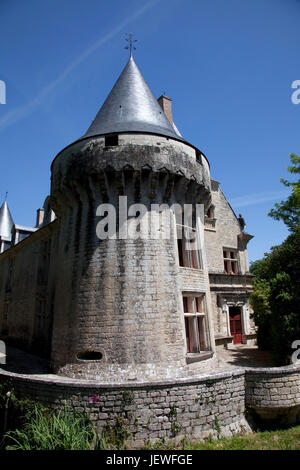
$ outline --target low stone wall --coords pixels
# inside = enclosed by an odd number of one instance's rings
[[[286,425],[294,424],[300,422],[300,365],[292,365],[284,367],[252,369],[246,369],[245,398],[246,406],[252,409],[259,418],[263,421],[265,425],[269,424]]]
[[[160,439],[177,442],[186,437],[192,442],[208,437],[230,436],[241,431],[251,431],[245,416],[245,409],[250,408],[264,423],[289,424],[300,422],[300,365],[279,368],[239,369],[170,381],[150,383],[100,384],[96,382],[72,379],[56,376],[32,376],[6,372],[0,368],[0,383],[9,383],[19,397],[34,398],[52,408],[63,409],[67,406],[76,411],[87,413],[97,426],[100,435],[105,430],[122,432],[130,446],[134,448],[142,447],[147,441],[154,442]]]
[[[90,417],[96,424],[100,434],[106,428],[122,430],[128,437],[127,441],[130,446],[138,448],[148,441],[154,442],[159,439],[178,441],[186,437],[190,440],[200,440],[211,434],[214,437],[231,435],[244,429],[249,429],[244,416],[244,370],[231,371],[189,379],[181,379],[174,382],[165,382],[147,384],[97,385],[96,383],[56,378],[39,378],[5,372],[2,370],[0,374],[0,382],[11,381],[11,385],[19,396],[36,398],[50,407],[62,410],[66,405],[77,411],[88,413]]]

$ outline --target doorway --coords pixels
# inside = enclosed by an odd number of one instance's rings
[[[229,307],[230,332],[233,338],[233,344],[237,345],[242,343],[242,328],[241,311],[241,307],[237,307],[233,306],[235,307]]]

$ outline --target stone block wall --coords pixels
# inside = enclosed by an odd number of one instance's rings
[[[300,423],[300,364],[280,368],[237,369],[211,374],[205,374],[178,380],[142,383],[106,384],[57,376],[47,376],[41,377],[17,374],[0,370],[0,383],[7,383],[20,398],[33,398],[52,408],[62,410],[66,407],[74,411],[86,413],[95,424],[100,435],[107,429],[114,430],[121,429],[127,436],[128,446],[139,448],[149,441],[156,442],[159,438],[168,441],[179,441],[186,437],[189,441],[198,441],[211,435],[216,438],[223,436],[230,436],[241,431],[252,431],[245,416],[254,412],[264,425],[275,422],[277,426]]]
[[[115,429],[119,425],[128,435],[128,444],[132,447],[140,447],[150,440],[154,442],[161,438],[170,441],[179,441],[185,438],[192,440],[198,440],[210,436],[230,436],[235,433],[249,428],[244,416],[244,372],[240,370],[193,378],[179,380],[175,382],[161,382],[157,384],[143,384],[103,385],[89,382],[61,379],[31,378],[0,371],[0,384],[10,379],[15,392],[20,396],[34,398],[55,409],[63,409],[67,406],[75,411],[87,413],[96,425],[100,435],[106,428]]]
[[[22,241],[0,255],[0,331],[1,339],[5,339],[22,348],[33,351],[43,356],[50,357],[51,331],[55,289],[54,268],[56,260],[58,221],[55,221],[33,233]]]
[[[143,204],[146,212],[142,217],[149,218],[152,204],[168,206],[165,211],[172,215],[170,208],[174,203],[199,203],[208,205],[210,198],[210,180],[206,158],[197,159],[195,150],[186,144],[157,136],[120,135],[118,145],[105,147],[105,139],[100,137],[77,142],[60,153],[52,163],[51,198],[55,212],[61,220],[61,232],[56,275],[56,291],[54,311],[52,353],[51,359],[55,372],[71,377],[92,378],[110,382],[155,380],[177,376],[178,369],[186,367],[184,322],[182,311],[182,281],[178,264],[174,217],[169,221],[171,237],[165,238],[149,239],[141,237],[136,240],[121,236],[123,224],[117,222],[114,232],[115,239],[99,239],[97,232],[101,214],[97,214],[97,208],[108,203],[119,211],[120,205],[120,196],[127,198],[127,208],[133,204]],[[203,270],[196,278],[191,271],[184,279],[184,288],[209,295],[208,273]],[[100,357],[92,363],[81,359],[90,354]],[[161,232],[169,228],[163,222]],[[208,316],[210,316],[210,301],[208,300]],[[71,240],[66,244],[66,237]]]
[[[240,246],[238,239],[238,235],[241,234],[241,228],[234,212],[220,188],[218,183],[212,181],[212,203],[214,206],[214,211],[215,223],[213,227],[207,223],[205,229],[205,242],[208,266],[210,272],[224,273],[223,248],[234,249],[238,250],[238,255],[239,261],[238,266],[241,274],[245,274],[249,270],[246,246]]]
[[[299,422],[300,418],[300,365],[290,365],[292,366],[273,368],[251,369],[246,371],[246,405],[253,409],[260,419],[272,425],[273,423],[280,424],[293,424]]]

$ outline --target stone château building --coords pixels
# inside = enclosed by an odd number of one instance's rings
[[[54,371],[59,374],[79,378],[93,378],[105,382],[185,377],[203,370],[214,370],[218,362],[218,348],[230,347],[234,344],[254,344],[255,328],[250,314],[249,297],[251,290],[251,276],[248,269],[247,244],[252,237],[244,231],[243,219],[236,216],[217,182],[211,179],[209,162],[201,151],[183,138],[173,122],[170,97],[163,95],[156,101],[131,55],[127,64],[86,134],[60,152],[52,162],[51,193],[46,199],[42,209],[38,209],[36,226],[32,228],[15,225],[5,200],[0,210],[0,339],[49,358]],[[105,209],[109,203],[118,211],[126,195],[128,208],[135,204],[144,204],[145,213],[135,212],[141,220],[153,215],[158,232],[169,231],[170,237],[142,238],[121,237],[122,221],[116,221],[116,232],[108,239],[99,238],[97,228],[106,215]],[[205,217],[194,214],[188,226],[173,209],[173,204],[202,204],[205,209]],[[198,248],[190,251],[189,246],[192,236],[196,237]]]

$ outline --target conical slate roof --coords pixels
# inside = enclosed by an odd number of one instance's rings
[[[5,200],[0,209],[0,235],[1,237],[5,237],[11,239],[11,230],[14,224],[11,214],[6,201]]]
[[[138,132],[158,134],[182,140],[170,123],[147,84],[131,55],[124,69],[91,125],[86,133],[82,138],[113,133],[124,132]]]

